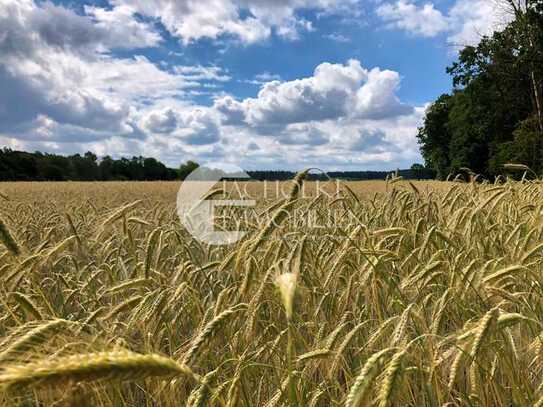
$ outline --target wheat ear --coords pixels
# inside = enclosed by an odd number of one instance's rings
[[[3,350],[0,354],[0,365],[6,362],[17,356],[17,357],[29,350],[49,340],[52,335],[59,329],[73,323],[69,321],[61,319],[57,319],[42,323],[27,331],[28,332],[19,337]],[[19,328],[16,332],[20,332]]]
[[[207,339],[212,336],[220,325],[229,317],[242,309],[246,308],[246,304],[239,304],[224,311],[219,314],[208,323],[200,333],[196,336],[192,342],[191,346],[185,355],[183,359],[184,363],[188,363],[198,352]]]
[[[395,349],[393,348],[386,348],[374,354],[367,360],[351,388],[344,407],[357,407],[361,405],[365,405],[364,403],[369,393],[370,389],[369,387],[373,380],[378,374],[382,365],[383,358],[389,353]]]
[[[98,380],[137,380],[152,376],[174,376],[181,375],[196,379],[195,374],[186,365],[178,363],[173,360],[155,354],[143,355],[127,351],[113,351],[74,355],[52,359],[44,359],[22,365],[5,366],[0,375],[0,385],[7,387],[14,387],[34,385],[52,385],[64,382],[88,382]]]

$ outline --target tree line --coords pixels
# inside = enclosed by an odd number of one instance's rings
[[[392,175],[408,179],[429,180],[434,179],[436,175],[434,171],[419,164],[414,164],[410,169],[406,169],[393,171],[333,171],[325,173],[310,173],[307,178],[309,180],[327,181],[331,179],[351,180],[355,181],[362,180],[384,180]],[[289,171],[247,171],[248,175],[254,180],[265,181],[271,180],[275,181],[288,180],[292,179],[297,173]]]
[[[183,180],[197,168],[199,164],[191,160],[184,162],[177,168],[170,168],[154,158],[137,157],[116,159],[106,156],[100,159],[92,152],[67,156],[37,152],[33,153],[13,150],[6,148],[0,150],[0,181],[132,181]],[[309,179],[316,180],[327,180],[334,178],[353,180],[384,180],[392,173],[385,171],[351,171],[349,172],[331,172],[327,174],[310,174]],[[273,181],[289,180],[295,177],[296,172],[268,170],[269,171],[247,171],[252,180]],[[434,171],[419,164],[415,164],[409,169],[396,171],[397,175],[407,179],[432,179],[435,175]],[[228,174],[207,174],[212,178],[222,177],[228,178]]]
[[[94,153],[88,152],[83,155],[78,154],[67,156],[37,152],[33,153],[12,150],[5,148],[0,151],[0,181],[65,181],[69,180],[80,181],[137,180],[174,180],[180,178],[179,170],[169,168],[154,158],[137,157],[116,159],[106,156],[99,160]]]
[[[493,177],[504,172],[504,164],[510,163],[525,164],[537,173],[543,173],[543,0],[496,0],[500,3],[500,9],[513,14],[514,18],[503,30],[483,38],[477,46],[467,46],[460,51],[458,58],[446,71],[452,76],[453,89],[451,93],[441,95],[427,110],[423,126],[419,129],[418,138],[426,166],[436,172],[439,178],[443,179],[465,167],[478,174]]]

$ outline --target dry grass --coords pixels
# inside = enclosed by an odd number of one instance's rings
[[[491,184],[408,182],[397,180],[390,182],[359,182],[342,185],[338,195],[333,185],[316,199],[317,183],[306,183],[302,191],[288,183],[279,186],[286,194],[265,196],[263,184],[247,183],[249,195],[261,197],[255,216],[242,223],[249,232],[243,241],[228,247],[208,247],[191,238],[181,226],[175,211],[177,183],[1,183],[0,234],[0,405],[177,406],[181,405],[254,406],[367,406],[477,405],[498,406],[543,404],[543,186],[532,182]],[[232,229],[240,219],[240,208],[225,208],[219,225]],[[239,195],[233,184],[228,185],[229,196]],[[306,220],[311,218],[328,227],[317,227]]]

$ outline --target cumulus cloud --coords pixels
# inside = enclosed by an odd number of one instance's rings
[[[448,38],[449,43],[459,46],[473,45],[478,43],[481,37],[485,35],[490,35],[495,31],[502,29],[513,17],[511,14],[505,13],[503,9],[497,6],[497,3],[486,0],[457,0],[454,6],[450,9],[449,14],[450,23],[453,28]]]
[[[437,9],[432,2],[420,6],[411,0],[398,0],[398,1],[381,4],[376,10],[376,14],[387,23],[388,28],[403,30],[413,35],[425,37],[434,37],[443,33],[447,33],[447,42],[452,45],[460,46],[475,45],[483,35],[491,35],[494,31],[498,30],[511,20],[512,16],[508,14],[494,2],[486,0],[457,0],[449,10],[445,13]]]
[[[52,63],[51,67],[58,68],[53,71],[41,70],[41,66],[29,66],[21,61],[21,65],[8,66],[0,65],[0,80],[3,90],[0,94],[0,131],[23,132],[29,129],[33,121],[40,115],[50,117],[53,121],[100,130],[107,130],[115,132],[131,133],[131,129],[126,122],[130,109],[114,100],[110,100],[92,92],[77,87],[76,81],[71,81],[77,78],[62,77],[63,71],[62,67]],[[33,72],[29,68],[35,68]]]
[[[178,130],[177,135],[182,138],[183,141],[191,145],[207,145],[216,143],[220,138],[220,132],[219,123],[213,112],[208,109],[200,108],[196,108],[183,113],[182,122],[182,127]]]
[[[365,69],[358,60],[351,60],[343,64],[321,63],[310,77],[284,82],[272,80],[264,84],[256,97],[237,100],[230,95],[216,99],[212,108],[221,118],[222,140],[226,142],[226,151],[230,146],[239,151],[239,146],[246,145],[245,154],[249,163],[249,157],[268,167],[281,168],[281,166],[334,165],[338,168],[355,168],[360,165],[367,167],[405,164],[420,159],[416,138],[417,129],[424,114],[424,108],[416,108],[402,103],[396,94],[400,84],[400,75],[396,72],[379,68]]]
[[[223,97],[216,99],[213,106],[218,112],[222,114],[222,120],[223,124],[228,125],[243,125],[245,122],[245,118],[246,116],[244,104],[236,101],[232,96],[228,95]]]
[[[135,19],[133,8],[119,6],[109,10],[86,6],[86,15],[76,14],[73,10],[47,3],[37,4],[29,0],[5,0],[0,5],[0,85],[0,132],[16,135],[20,139],[52,142],[72,140],[85,142],[117,136],[145,139],[145,134],[137,123],[146,105],[170,98],[182,98],[189,88],[215,81],[223,82],[230,79],[218,67],[184,66],[167,72],[143,56],[116,58],[109,52],[116,48],[134,48],[156,46],[162,39],[151,26]],[[154,131],[165,132],[174,125],[158,116],[149,122]]]
[[[118,8],[108,11],[93,7],[86,7],[90,15],[79,15],[69,9],[46,2],[38,6],[31,0],[3,0],[0,6],[0,37],[1,43],[0,48],[4,54],[31,55],[35,52],[39,52],[44,45],[57,49],[85,54],[117,48],[139,48],[156,46],[161,40],[160,36],[150,25],[134,20],[131,11],[124,7]]]
[[[219,141],[221,132],[220,125],[220,121],[217,113],[214,109],[200,106],[175,106],[173,107],[168,107],[150,110],[146,112],[141,120],[141,126],[150,133],[157,135],[169,135],[173,138],[180,140],[189,145],[206,145],[213,144]]]
[[[383,71],[378,68],[375,68],[368,72],[366,83],[356,92],[356,109],[353,113],[355,117],[370,119],[385,119],[410,114],[414,111],[412,107],[401,102],[397,96],[396,93],[400,85],[400,77],[397,72],[388,70]]]
[[[105,44],[111,47],[136,48],[157,46],[162,41],[162,37],[150,24],[139,21],[134,17],[135,10],[131,7],[126,5],[122,5],[109,10],[102,8],[90,6],[85,6],[84,9],[87,15],[93,19],[95,23],[93,25],[95,29],[101,30],[106,33],[108,39],[118,39],[116,43]]]
[[[160,133],[169,134],[176,130],[178,125],[178,118],[176,112],[170,108],[168,108],[161,111],[156,111],[150,112],[144,120],[144,125],[146,129],[153,133]]]
[[[225,123],[232,124],[244,122],[253,127],[263,129],[271,127],[276,131],[278,126],[286,126],[290,124],[315,121],[332,120],[344,118],[383,119],[411,113],[413,108],[402,103],[395,94],[400,84],[400,78],[397,72],[375,68],[369,71],[361,66],[358,60],[351,60],[344,64],[321,63],[315,70],[313,76],[286,82],[272,81],[263,85],[256,98],[248,98],[239,102],[228,96],[215,101],[215,108],[223,114]]]
[[[381,130],[371,130],[373,129],[368,130],[364,129],[359,132],[358,137],[353,138],[350,142],[348,146],[349,149],[355,151],[362,151],[374,153],[380,153],[388,151],[394,151],[397,147],[386,139],[386,134]]]
[[[401,29],[417,35],[428,37],[432,37],[442,32],[447,30],[447,19],[439,10],[435,9],[433,4],[428,3],[420,7],[412,3],[409,3],[405,0],[400,0],[395,3],[387,3],[383,4],[377,8],[377,15],[381,17],[384,21],[388,23],[389,27]]]
[[[216,39],[223,36],[232,36],[246,43],[253,43],[267,39],[273,31],[285,38],[296,39],[301,31],[309,31],[313,29],[311,22],[299,16],[298,11],[306,9],[324,10],[329,13],[345,11],[346,2],[352,4],[358,0],[213,0],[192,1],[188,0],[112,0],[116,5],[128,5],[136,10],[140,14],[159,19],[169,32],[180,39],[186,44],[202,38]]]
[[[280,133],[277,139],[281,143],[287,145],[321,146],[327,144],[329,141],[328,135],[323,131],[314,125],[305,123],[301,124],[296,124],[288,126],[284,131]]]
[[[15,2],[7,0],[0,5],[0,48],[2,55],[0,62],[0,80],[3,90],[0,94],[0,130],[24,134],[32,132],[32,123],[40,124],[39,118],[46,118],[52,123],[88,128],[98,134],[105,131],[133,135],[137,133],[130,123],[130,107],[117,98],[111,97],[94,86],[87,86],[89,81],[99,81],[96,75],[113,72],[104,68],[131,66],[132,62],[122,61],[116,64],[109,56],[98,58],[96,54],[87,55],[92,47],[96,50],[105,46],[104,37],[113,42],[114,36],[106,35],[102,29],[95,27],[89,19],[78,15],[67,9],[47,3],[40,7],[27,0]],[[49,126],[47,131],[37,131],[44,128],[39,125],[34,132],[34,137],[45,135],[52,139],[62,126]]]

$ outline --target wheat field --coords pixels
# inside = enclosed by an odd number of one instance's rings
[[[412,183],[397,179],[386,182],[341,184],[336,194],[305,194],[302,186],[305,173],[301,173],[281,197],[262,201],[244,227],[249,232],[243,240],[231,246],[206,246],[189,235],[181,225],[175,209],[176,183],[0,183],[0,404],[8,406],[298,406],[508,406],[543,405],[543,188],[538,182],[464,183]],[[225,208],[218,226],[226,229],[238,226],[239,208]]]

